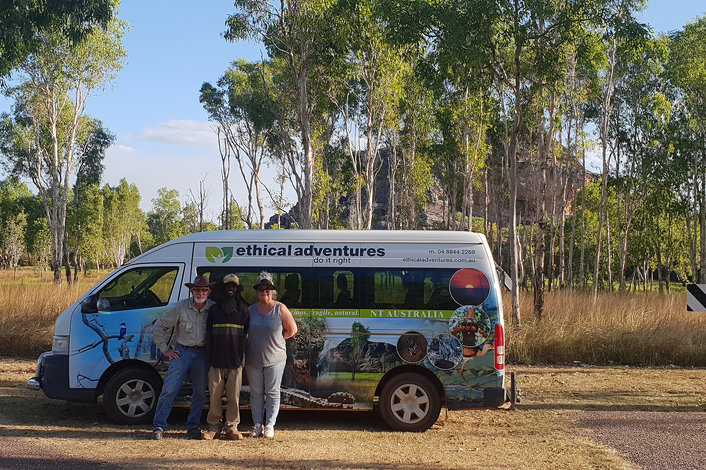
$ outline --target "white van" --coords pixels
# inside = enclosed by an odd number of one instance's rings
[[[272,273],[280,300],[290,308],[299,326],[299,332],[288,344],[288,359],[282,385],[282,408],[376,409],[394,430],[424,431],[435,423],[443,405],[450,409],[499,406],[516,401],[514,379],[506,382],[504,354],[504,326],[500,290],[492,256],[484,235],[466,232],[418,231],[383,231],[245,230],[196,233],[167,242],[124,264],[91,289],[57,318],[52,351],[39,356],[37,374],[27,385],[34,390],[42,389],[49,398],[94,403],[101,394],[108,416],[119,423],[150,423],[167,365],[151,338],[154,321],[176,302],[190,295],[184,284],[203,274],[218,282],[228,273],[236,273],[244,286],[243,296],[250,303],[257,301],[252,286],[261,270]],[[248,405],[248,387],[244,384],[240,404]],[[186,383],[180,399],[188,403],[190,391]]]

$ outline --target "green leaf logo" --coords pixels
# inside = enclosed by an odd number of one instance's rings
[[[221,249],[217,247],[206,247],[206,254],[205,252],[206,258],[211,262],[216,264],[217,260],[223,257],[223,253]]]
[[[206,247],[206,253],[205,253],[207,260],[213,263],[218,263],[216,262],[224,263],[228,262],[232,258],[233,254],[233,247],[225,247],[221,248],[217,247]]]

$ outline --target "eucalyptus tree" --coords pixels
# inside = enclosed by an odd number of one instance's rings
[[[19,260],[26,250],[26,234],[28,218],[23,206],[24,200],[33,197],[27,185],[11,177],[0,181],[0,264],[4,269],[17,268]]]
[[[248,200],[245,206],[245,222],[249,228],[264,228],[264,206],[260,175],[263,164],[268,156],[268,141],[273,131],[277,115],[272,97],[273,89],[271,65],[265,61],[256,64],[241,60],[237,60],[218,81],[218,89],[209,83],[202,84],[200,99],[210,118],[216,122],[216,131],[219,137],[219,146],[223,163],[224,202],[230,197],[226,160],[232,156],[237,162]]]
[[[140,231],[144,222],[144,216],[139,206],[141,198],[138,188],[133,184],[129,184],[124,177],[117,186],[104,185],[101,191],[104,203],[103,208],[103,224],[104,256],[112,266],[116,267],[122,265],[129,255],[132,237],[139,237]],[[138,240],[138,244],[142,244],[142,240]]]
[[[13,69],[21,65],[28,57],[42,49],[45,36],[57,34],[73,42],[79,42],[96,28],[105,27],[112,17],[117,4],[117,0],[49,0],[45,1],[27,0],[14,0],[0,2],[0,70],[0,79],[10,74]]]
[[[78,271],[85,271],[88,260],[94,261],[96,269],[99,265],[99,260],[104,251],[102,234],[103,230],[103,198],[100,192],[100,184],[104,168],[103,164],[107,149],[115,142],[115,136],[106,130],[101,121],[83,116],[87,122],[88,132],[77,139],[76,168],[76,176],[71,199],[67,208],[67,225],[64,251],[67,282],[71,283],[78,280]],[[75,270],[71,276],[71,265]]]
[[[330,57],[330,47],[327,41],[331,38],[330,27],[331,23],[327,17],[330,0],[236,0],[236,12],[228,17],[225,35],[226,40],[255,39],[263,42],[271,58],[282,58],[288,70],[288,88],[292,95],[292,103],[296,112],[296,120],[299,135],[296,143],[288,147],[294,170],[298,164],[302,167],[301,185],[295,187],[300,204],[299,221],[302,228],[310,228],[312,219],[315,154],[315,110],[322,95],[320,87],[326,76],[322,61]]]
[[[158,189],[158,197],[152,199],[152,209],[147,215],[147,223],[157,245],[161,244],[184,235],[184,228],[182,224],[182,208],[179,199],[179,191],[175,189],[170,189],[163,187]]]
[[[65,255],[66,259],[65,267],[67,276],[67,282],[71,283],[77,281],[79,271],[86,271],[89,260],[97,268],[101,265],[100,261],[105,252],[104,239],[104,205],[103,196],[98,182],[78,182],[74,187],[73,198],[70,202],[67,215],[67,231]],[[72,277],[70,271],[72,265],[74,269]]]
[[[670,48],[669,79],[678,88],[677,109],[685,117],[679,121],[685,124],[680,131],[697,145],[688,145],[686,141],[680,147],[682,160],[688,165],[689,171],[688,179],[691,190],[691,195],[698,219],[698,250],[699,259],[698,266],[698,282],[706,283],[706,176],[703,170],[706,165],[706,148],[703,144],[706,138],[706,69],[706,16],[686,24],[682,30],[671,35]],[[696,231],[694,231],[694,241],[696,238]]]
[[[389,186],[388,211],[388,226],[393,229],[416,229],[422,227],[424,210],[428,200],[428,194],[433,184],[429,151],[436,126],[433,113],[437,102],[430,83],[425,80],[421,54],[409,55],[408,61],[401,67],[402,75],[401,79],[402,93],[399,100],[387,116],[383,130],[388,151],[388,182]]]
[[[620,290],[625,291],[627,287],[627,270],[630,238],[634,217],[648,200],[649,192],[665,186],[666,174],[662,172],[670,156],[670,148],[665,131],[667,124],[671,119],[671,105],[666,88],[664,68],[667,58],[667,45],[665,39],[649,39],[637,47],[623,51],[616,66],[617,74],[614,103],[616,111],[609,130],[613,145],[615,168],[612,174],[618,200],[618,212],[614,231],[618,239],[616,244],[619,261]]]
[[[5,151],[8,143],[5,138],[3,153],[10,161],[14,173],[28,176],[38,189],[44,205],[46,218],[52,234],[52,265],[55,283],[61,283],[60,271],[64,253],[65,225],[71,178],[76,166],[77,147],[82,135],[90,130],[84,117],[88,98],[94,90],[102,88],[113,79],[116,73],[121,67],[125,54],[121,42],[125,24],[114,17],[104,31],[98,29],[91,31],[80,43],[72,43],[65,36],[58,34],[45,34],[37,51],[21,64],[20,70],[23,78],[20,84],[8,91],[24,114],[14,124],[14,130],[9,137],[14,141],[9,145],[16,150],[9,154]]]
[[[601,205],[599,209],[599,224],[597,236],[597,248],[595,256],[593,279],[593,295],[597,296],[599,282],[604,228],[608,225],[607,207],[608,195],[609,151],[609,134],[614,105],[613,101],[616,83],[616,66],[621,55],[639,46],[646,39],[647,31],[644,26],[638,23],[635,18],[635,11],[644,6],[645,0],[606,0],[604,7],[603,14],[604,21],[601,28],[604,44],[605,55],[604,68],[599,75],[600,97],[596,107],[598,114],[596,122],[601,142],[601,157],[602,161],[601,180]],[[606,255],[608,259],[609,281],[612,288],[612,277],[610,273],[610,241],[607,234],[607,244]],[[610,233],[607,228],[606,234]]]
[[[342,66],[340,92],[328,94],[341,113],[354,180],[354,228],[371,229],[375,204],[375,187],[380,165],[380,149],[384,141],[383,131],[390,116],[395,112],[402,94],[402,80],[405,64],[404,51],[386,41],[384,25],[375,13],[376,0],[357,0],[348,2],[339,2],[334,11],[340,19],[339,24],[341,31],[348,39],[348,46]]]
[[[580,162],[580,186],[572,207],[572,229],[569,244],[569,253],[567,265],[567,283],[571,289],[576,285],[582,289],[587,287],[585,242],[586,238],[586,183],[588,176],[586,162],[587,151],[592,142],[587,138],[586,119],[593,111],[594,98],[598,93],[598,73],[604,57],[602,37],[596,31],[591,31],[575,41],[573,51],[569,54],[564,99],[568,125],[566,150]],[[574,247],[577,242],[579,246],[578,261],[578,270],[574,270]],[[573,139],[570,131],[573,126]]]

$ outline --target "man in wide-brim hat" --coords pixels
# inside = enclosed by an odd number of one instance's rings
[[[214,302],[208,298],[215,283],[202,276],[197,276],[193,281],[185,283],[192,295],[176,304],[155,322],[153,338],[157,347],[170,362],[154,415],[152,437],[160,440],[167,426],[167,420],[172,408],[173,402],[181,388],[188,371],[191,370],[191,381],[193,389],[190,411],[187,420],[187,439],[203,439],[200,427],[202,410],[207,401],[206,394],[208,372],[205,347],[206,343],[206,322],[208,310]]]

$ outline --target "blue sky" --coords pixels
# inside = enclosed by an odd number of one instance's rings
[[[222,37],[226,17],[234,11],[233,1],[213,0],[198,3],[191,0],[124,0],[119,16],[131,25],[123,41],[128,55],[126,64],[111,87],[101,92],[95,92],[88,102],[87,113],[99,119],[117,137],[115,145],[108,150],[105,165],[104,182],[115,186],[123,176],[139,188],[142,196],[142,208],[149,211],[160,187],[180,190],[181,200],[187,199],[190,190],[197,194],[200,180],[205,180],[209,199],[208,218],[215,220],[219,211],[221,198],[220,161],[215,135],[198,100],[199,90],[204,81],[215,82],[232,61],[238,58],[254,61],[260,59],[260,48],[254,43],[228,43]],[[666,32],[679,29],[688,21],[706,13],[706,0],[651,0],[640,18],[657,32]],[[231,185],[237,198],[245,201],[235,166],[231,171]],[[11,103],[0,97],[0,112],[9,111]],[[273,171],[264,173],[265,183],[272,180]]]

